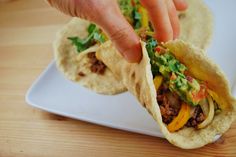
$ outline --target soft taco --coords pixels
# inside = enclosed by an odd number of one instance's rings
[[[197,148],[213,142],[215,136],[226,132],[229,128],[235,117],[236,100],[232,97],[228,83],[225,77],[219,67],[207,58],[201,49],[195,47],[180,40],[171,41],[164,44],[159,43],[150,36],[145,42],[142,42],[143,57],[140,63],[129,63],[125,61],[116,49],[112,45],[110,41],[102,45],[96,53],[97,57],[103,61],[112,71],[115,76],[120,79],[127,88],[139,101],[142,104],[158,123],[163,134],[169,142],[179,147],[187,149]]]
[[[112,73],[101,61],[97,60],[95,55],[96,51],[99,46],[98,44],[105,40],[103,36],[101,36],[100,31],[95,25],[87,21],[77,18],[73,18],[57,35],[56,41],[54,43],[54,52],[56,63],[58,68],[66,77],[66,78],[76,82],[98,93],[103,94],[116,94],[125,91],[126,89],[121,82],[114,77]],[[75,48],[71,42],[77,46]]]
[[[106,35],[96,25],[84,20],[77,18],[73,18],[58,34],[54,46],[54,50],[57,66],[67,78],[80,84],[98,93],[107,94],[116,94],[127,90],[121,83],[121,82],[114,77],[109,69],[100,61],[96,59],[95,54],[98,47],[107,40]],[[212,26],[211,14],[207,8],[201,0],[188,0],[189,9],[185,12],[179,14],[181,28],[181,32],[180,38],[195,43],[200,47],[205,48],[209,42],[211,35],[211,24]],[[154,34],[152,26],[148,17],[147,11],[141,5],[138,0],[118,0],[120,8],[124,16],[133,27],[139,36],[143,39],[150,35]],[[203,29],[200,24],[205,24]]]

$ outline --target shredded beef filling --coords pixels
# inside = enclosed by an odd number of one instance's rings
[[[170,92],[168,88],[164,83],[157,92],[157,101],[159,105],[162,117],[162,119],[165,124],[169,124],[178,114],[180,109],[181,103],[181,101],[178,96]],[[199,124],[205,120],[205,117],[202,110],[200,106],[196,106],[194,110],[194,112],[192,116],[188,121],[186,124],[187,127],[194,127],[196,128],[198,124]]]
[[[165,124],[169,124],[174,118],[175,117],[177,116],[180,109],[180,104],[181,102],[177,95],[175,95],[168,90],[168,87],[164,86],[166,85],[162,85],[158,91],[157,94],[157,100],[160,107],[161,115],[162,115],[162,119]]]
[[[91,72],[96,73],[102,75],[103,75],[106,69],[106,65],[101,61],[96,58],[95,52],[90,52],[92,53],[88,53],[88,55],[87,55],[90,60],[91,65],[90,68]]]
[[[198,105],[195,109],[193,115],[188,121],[186,124],[187,127],[194,127],[196,128],[198,124],[199,124],[205,120],[205,117],[202,110],[200,106]]]

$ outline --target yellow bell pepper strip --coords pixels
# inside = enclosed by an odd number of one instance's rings
[[[207,98],[209,107],[209,111],[207,117],[202,123],[198,124],[197,128],[200,129],[205,127],[209,124],[210,124],[213,119],[214,115],[214,104],[212,99],[210,95],[208,95]]]
[[[149,22],[147,10],[143,7],[141,5],[139,8],[139,13],[140,13],[142,18],[141,19],[141,24],[142,28],[150,29],[149,28]]]
[[[158,91],[158,90],[161,85],[163,81],[163,77],[159,75],[155,76],[155,77],[153,81],[155,86],[156,91]]]
[[[149,36],[154,36],[156,34],[152,31],[146,31],[146,34]]]
[[[177,116],[178,117],[175,117],[171,123],[167,125],[167,129],[171,132],[177,131],[178,130],[184,126],[186,124],[190,117],[190,106],[188,104],[184,103],[182,103],[180,110]]]

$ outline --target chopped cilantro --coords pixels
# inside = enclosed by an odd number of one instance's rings
[[[105,37],[101,34],[97,32],[95,32],[94,35],[94,40],[95,40],[101,43],[105,42]]]
[[[136,7],[138,6],[134,7],[133,12],[132,14],[134,15],[132,15],[134,20],[133,26],[134,24],[134,29],[138,29],[141,28],[142,24],[141,23],[142,16],[141,15],[138,11],[138,7]]]
[[[85,50],[96,43],[102,43],[106,40],[105,39],[104,35],[101,34],[101,32],[98,27],[94,24],[90,24],[87,29],[88,35],[86,38],[82,39],[78,37],[68,37],[68,38],[72,43],[75,47],[76,45],[77,52],[79,53]]]
[[[96,25],[94,24],[90,24],[87,29],[88,33],[91,34],[92,34],[95,29],[96,29]]]
[[[154,38],[150,37],[151,38],[147,40],[146,44],[146,48],[149,56],[151,60],[154,59],[155,51],[155,49],[158,44],[156,40]]]

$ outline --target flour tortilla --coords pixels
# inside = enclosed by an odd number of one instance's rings
[[[153,117],[159,125],[163,134],[169,142],[181,148],[188,149],[198,148],[214,141],[214,137],[227,131],[234,119],[236,100],[231,95],[228,83],[225,77],[219,67],[209,60],[200,49],[197,48],[180,40],[177,40],[166,43],[165,46],[171,50],[178,60],[187,66],[189,71],[194,77],[207,82],[210,89],[217,93],[218,97],[217,99],[220,103],[220,107],[222,108],[222,112],[216,115],[210,125],[203,129],[197,130],[193,128],[188,128],[186,127],[176,132],[172,133],[168,131],[165,124],[163,123],[159,106],[156,100],[156,91],[153,83],[153,79],[149,57],[145,47],[145,43],[142,42],[143,57],[140,63],[129,63],[123,59],[119,52],[114,48],[110,41],[101,46],[97,52],[97,57],[103,61],[112,71],[114,75],[120,79],[127,88],[139,101]]]
[[[100,45],[95,45],[80,53],[77,52],[76,47],[72,45],[71,41],[66,38],[73,37],[77,36],[81,38],[87,37],[87,28],[90,22],[76,18],[73,18],[57,35],[56,41],[54,43],[54,53],[57,66],[59,70],[63,73],[66,78],[71,80],[84,86],[98,93],[110,95],[120,93],[125,91],[126,89],[121,82],[116,79],[108,68],[106,68],[105,73],[102,75],[97,74],[90,71],[90,66],[91,64],[87,56],[88,53],[95,52]],[[86,76],[80,76],[79,73],[82,72]]]
[[[210,42],[212,37],[213,27],[213,19],[211,11],[209,9],[202,0],[185,0],[188,4],[188,9],[184,12],[179,14],[180,22],[180,39],[192,44],[202,49],[206,49]]]

